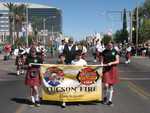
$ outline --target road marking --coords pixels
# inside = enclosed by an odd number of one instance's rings
[[[137,94],[143,98],[147,100],[149,100],[150,98],[150,94],[147,92],[146,92],[140,87],[129,81],[128,82],[128,87]]]
[[[11,81],[18,81],[22,79],[0,79],[0,82],[4,82]]]
[[[135,80],[140,80],[138,81],[145,80],[143,81],[148,80],[146,81],[150,80],[150,78],[137,78],[125,77],[121,77],[120,80],[130,80],[134,81]]]
[[[122,70],[117,71],[120,73],[150,73],[150,71],[130,71],[126,70],[128,71]]]
[[[22,113],[25,107],[25,105],[20,105],[16,110],[14,113]]]

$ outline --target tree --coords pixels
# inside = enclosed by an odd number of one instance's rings
[[[126,9],[124,9],[123,18],[123,23],[122,36],[121,42],[125,42],[124,41],[128,42],[128,37],[127,24],[126,11]]]
[[[140,28],[139,32],[140,36],[139,38],[139,42],[142,43],[147,42],[145,41],[150,40],[150,19],[145,19],[144,18],[143,23]]]
[[[120,43],[128,42],[128,37],[127,24],[126,10],[127,9],[124,9],[123,16],[123,26],[121,30],[116,31],[115,35],[113,36],[115,36],[114,40],[119,43]]]
[[[26,5],[24,4],[19,4],[18,6],[18,4],[14,6],[14,10],[15,22],[15,27],[17,35],[17,38],[19,38],[19,31],[21,31],[22,25],[23,23],[26,19],[25,10],[26,12]]]
[[[26,5],[22,4],[16,4],[9,2],[11,3],[2,4],[5,6],[9,9],[9,30],[10,34],[9,32],[11,40],[12,44],[13,42],[13,32],[15,32],[16,30],[17,34],[17,38],[19,38],[19,31],[21,31],[23,20],[24,22],[26,15],[25,17],[25,13]],[[13,23],[14,21],[14,25]],[[13,29],[14,27],[14,31]]]
[[[139,43],[143,43],[147,41],[148,39],[149,41],[150,32],[150,28],[149,30],[150,26],[150,0],[145,0],[144,4],[138,7],[138,15],[139,19],[138,21],[139,25],[137,26],[139,26],[138,35],[138,41]],[[136,21],[137,17],[136,12],[137,8],[135,8],[133,12],[133,19],[132,24],[135,30],[134,30],[132,34],[133,34],[132,37],[133,37],[132,39],[134,44],[136,44],[136,34],[137,28],[136,30],[137,19]]]
[[[122,40],[122,30],[117,30],[115,34],[114,35],[114,41],[118,43],[122,42],[121,38]]]

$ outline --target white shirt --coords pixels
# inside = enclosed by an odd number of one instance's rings
[[[119,46],[114,46],[114,49],[118,52],[121,50],[117,47]]]
[[[76,59],[72,61],[71,64],[74,65],[83,66],[87,65],[87,63],[84,59],[76,60]]]
[[[14,50],[14,55],[17,56],[19,55],[19,49],[18,48]],[[26,53],[25,49],[23,48],[19,48],[23,51],[20,53],[22,55]]]
[[[17,56],[18,56],[19,50],[20,49],[15,49],[14,51],[14,55]]]
[[[97,44],[96,47],[97,51],[99,52],[103,52],[104,49],[102,45],[101,44]]]
[[[126,50],[127,52],[131,52],[132,48],[129,46]]]
[[[63,53],[64,47],[64,45],[60,45],[58,48],[59,53]]]
[[[74,45],[70,45],[72,46],[68,46],[69,51],[71,51],[71,50]],[[76,52],[78,49],[78,47],[76,45],[75,48]]]
[[[84,46],[83,45],[82,53],[87,53],[87,48]]]

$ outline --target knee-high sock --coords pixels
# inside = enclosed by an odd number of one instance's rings
[[[109,87],[106,87],[105,90],[105,94],[104,94],[107,99],[109,98]]]
[[[32,103],[35,103],[35,99],[34,96],[31,96],[31,99]]]
[[[108,100],[111,101],[112,101],[113,93],[113,86],[110,86],[109,91],[109,95]]]
[[[39,101],[39,95],[37,93],[35,96],[35,100],[38,101]]]

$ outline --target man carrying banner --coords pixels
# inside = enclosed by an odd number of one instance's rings
[[[27,72],[25,79],[25,84],[29,86],[30,87],[30,91],[31,99],[32,103],[37,106],[40,106],[39,91],[39,86],[41,85],[41,81],[39,67],[38,65],[31,65],[31,63],[42,63],[42,61],[37,55],[37,53],[36,48],[32,47],[33,48],[30,48],[29,56],[27,57],[26,64],[28,65]]]
[[[74,44],[74,42],[72,38],[70,38],[68,43],[64,45],[63,54],[64,54],[66,59],[65,60],[66,64],[71,64],[71,61],[75,59],[75,53],[78,49],[79,48],[75,45],[77,44]]]
[[[102,53],[102,63],[104,64],[103,73],[103,81],[105,89],[104,97],[103,102],[103,104],[110,105],[112,105],[113,88],[114,84],[116,84],[118,81],[118,75],[117,68],[117,64],[119,64],[119,57],[118,53],[113,47],[113,46],[112,42],[108,42],[110,43],[106,44],[106,48]]]

